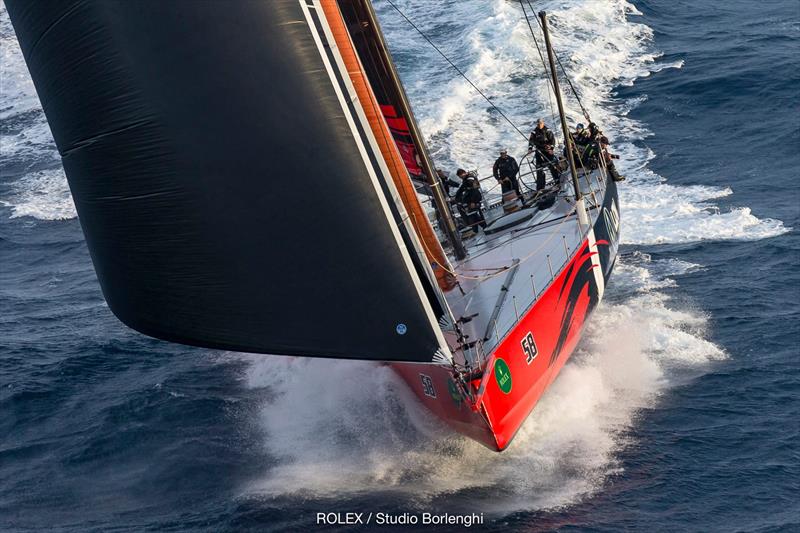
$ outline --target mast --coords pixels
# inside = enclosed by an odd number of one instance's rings
[[[565,144],[575,195],[576,203],[582,199],[582,195],[579,184],[573,153],[573,143],[564,111],[561,93],[554,58],[554,52],[550,40],[548,28],[546,12],[542,11],[538,14],[541,20],[544,37],[548,58],[555,96],[557,103]]]
[[[466,258],[466,250],[457,231],[456,226],[450,206],[442,187],[415,118],[408,99],[390,53],[373,8],[371,1],[364,2],[369,19],[369,23],[375,28],[382,59],[386,65],[398,97],[398,102],[404,115],[406,116],[411,136],[418,150],[421,161],[420,163],[432,192],[433,201],[443,223],[443,229],[448,241],[453,248],[455,256],[458,260]]]

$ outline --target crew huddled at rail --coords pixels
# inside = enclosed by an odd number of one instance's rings
[[[575,132],[572,134],[573,144],[573,157],[576,165],[580,168],[584,168],[588,170],[596,169],[603,162],[609,174],[614,181],[623,181],[625,178],[619,174],[614,164],[613,160],[619,157],[607,151],[610,143],[608,139],[594,122],[590,122],[587,129],[582,123],[577,124]]]
[[[574,132],[570,132],[571,142],[567,145],[573,149],[572,155],[577,170],[591,171],[603,166],[614,181],[621,181],[625,179],[617,170],[612,160],[620,158],[608,152],[609,140],[594,122],[590,122],[587,128],[581,122],[576,125]],[[483,197],[480,181],[476,173],[458,169],[457,176],[461,179],[460,183],[449,178],[449,174],[437,169],[438,177],[442,187],[461,216],[462,226],[477,231],[477,227],[487,227],[482,206]],[[544,120],[540,118],[530,135],[526,157],[533,154],[536,170],[536,194],[534,198],[541,197],[547,190],[546,169],[550,173],[555,189],[561,184],[561,172],[567,168],[567,164],[555,151],[557,143],[554,133],[548,128]],[[493,165],[493,176],[499,185],[504,196],[516,194],[520,201],[524,199],[520,186],[520,166],[514,157],[510,156],[507,149],[503,147]],[[459,186],[454,195],[450,194],[451,188]],[[569,148],[564,147],[564,157]]]
[[[463,181],[455,194],[454,199],[458,210],[462,218],[466,225],[476,231],[478,226],[486,228],[486,224],[483,212],[482,203],[483,198],[480,186],[480,180],[474,172],[468,172],[463,169],[457,169],[457,176]]]

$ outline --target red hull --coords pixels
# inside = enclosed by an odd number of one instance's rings
[[[392,363],[392,367],[406,382],[429,410],[445,421],[454,429],[494,450],[501,451],[507,447],[521,426],[575,349],[589,316],[602,297],[605,281],[610,274],[616,255],[616,228],[609,232],[606,217],[598,216],[594,231],[557,275],[533,306],[523,313],[519,321],[489,356],[482,378],[473,382],[474,403],[459,394],[450,367],[426,364]],[[608,205],[617,198],[613,181],[609,187]],[[485,388],[480,391],[481,382]]]

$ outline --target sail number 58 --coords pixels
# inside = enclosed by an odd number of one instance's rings
[[[526,357],[526,362],[529,366],[538,355],[538,350],[533,336],[531,332],[528,332],[521,341],[521,345],[524,353]]]

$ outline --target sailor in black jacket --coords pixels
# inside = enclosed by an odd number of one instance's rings
[[[501,189],[503,193],[513,189],[521,199],[522,197],[517,177],[519,170],[518,164],[514,158],[509,156],[506,149],[500,150],[500,156],[495,162],[493,168],[493,175],[501,185]]]
[[[554,134],[545,124],[544,119],[538,119],[536,128],[532,131],[529,140],[529,152],[535,150],[535,160],[537,168],[537,191],[544,189],[546,184],[545,175],[543,168],[547,166],[551,172],[554,182],[558,183],[559,179],[558,162],[554,152],[556,142]]]
[[[618,159],[619,156],[610,153],[608,150],[610,143],[609,139],[608,139],[594,122],[590,122],[588,130],[591,138],[596,145],[600,155],[605,162],[608,172],[614,181],[624,181],[625,177],[619,174],[612,159]]]
[[[463,169],[457,169],[457,176],[462,179],[462,184],[456,192],[454,196],[457,208],[465,225],[470,227],[477,232],[477,226],[486,228],[486,224],[482,208],[482,194],[480,188],[480,182],[476,175],[472,172],[468,172]]]
[[[462,185],[449,177],[449,173],[438,168],[435,168],[440,183],[447,196],[450,197],[451,187],[458,187]]]

